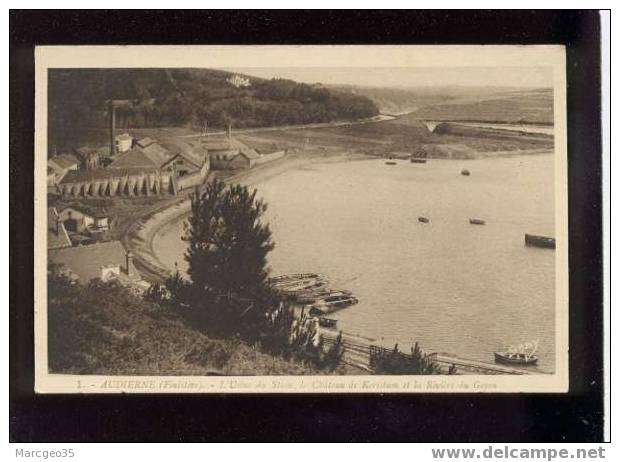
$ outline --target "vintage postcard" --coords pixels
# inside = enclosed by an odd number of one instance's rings
[[[568,311],[566,85],[565,50],[560,46],[60,46],[36,48],[35,251],[36,391],[40,393],[281,393],[567,392],[568,388]]]

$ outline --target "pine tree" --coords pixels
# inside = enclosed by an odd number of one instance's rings
[[[239,185],[228,186],[217,180],[205,186],[204,192],[191,196],[191,215],[187,224],[185,238],[189,244],[185,258],[189,264],[188,273],[192,285],[194,314],[209,328],[216,328],[221,335],[239,334],[245,338],[257,336],[260,324],[265,322],[267,313],[273,304],[273,298],[267,282],[266,256],[274,247],[269,226],[261,223],[261,218],[267,208],[266,204],[256,197],[256,190],[250,192],[247,187]]]

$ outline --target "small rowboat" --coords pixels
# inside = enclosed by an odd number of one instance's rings
[[[430,220],[426,217],[420,216],[419,218],[418,216],[418,221],[422,223],[429,223]]]
[[[538,360],[538,356],[534,355],[530,355],[523,353],[499,352],[494,353],[496,363],[497,362],[512,365],[516,365],[529,366],[536,365]]]
[[[328,296],[311,306],[309,313],[312,316],[321,316],[358,303],[358,299],[356,297],[349,295],[336,295],[332,296]]]
[[[396,165],[397,163],[393,161],[388,161],[384,163],[387,165]]]
[[[469,176],[470,175],[470,171],[466,169],[464,169],[461,171],[461,175],[465,176]]]
[[[471,218],[470,217],[469,222],[470,224],[475,225],[485,225],[485,221],[481,219]]]
[[[410,160],[411,163],[417,163],[424,164],[428,161],[424,158],[418,158],[412,157]]]
[[[556,245],[555,239],[550,237],[534,235],[529,234],[525,234],[525,244],[528,246],[533,246],[538,247],[555,249]]]
[[[286,274],[273,277],[269,278],[269,282],[272,284],[284,283],[291,282],[296,280],[314,278],[322,278],[321,274],[313,273],[294,273],[292,274]]]
[[[324,287],[327,283],[325,281],[320,279],[313,278],[311,279],[307,279],[296,281],[292,283],[279,285],[273,285],[274,289],[284,293],[293,294],[299,293],[305,291],[309,289],[320,288]]]
[[[298,302],[303,303],[315,303],[328,297],[339,295],[350,296],[353,294],[349,291],[342,290],[342,291],[329,290],[323,287],[320,287],[314,290],[312,289],[298,293],[296,298]]]
[[[319,317],[318,320],[319,327],[332,328],[336,327],[337,321],[336,319],[323,317]]]

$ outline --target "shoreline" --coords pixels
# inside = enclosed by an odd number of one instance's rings
[[[153,273],[152,268],[159,268],[159,272],[154,274],[154,282],[160,282],[164,279],[163,272],[169,275],[173,269],[165,266],[160,260],[154,247],[154,242],[157,237],[188,216],[190,212],[190,199],[186,197],[175,204],[166,206],[150,216],[145,220],[138,220],[135,235],[131,237],[132,248],[130,249],[138,258],[147,262],[146,271]],[[341,152],[301,153],[294,153],[270,163],[257,166],[253,169],[242,171],[221,179],[227,183],[236,183],[252,187],[292,170],[315,164],[324,164],[348,162],[367,160],[379,160],[380,158],[355,152],[339,151]],[[501,373],[524,374],[547,374],[547,372],[500,366],[493,363],[463,358],[455,354],[434,352],[437,359],[443,366],[458,363],[459,369],[467,374],[475,373],[488,374]],[[364,344],[376,342],[377,340],[347,332],[343,332],[349,342]],[[460,159],[436,159],[440,160],[462,160]],[[519,154],[526,155],[522,150]]]

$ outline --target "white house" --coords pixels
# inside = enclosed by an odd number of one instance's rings
[[[251,86],[249,79],[238,75],[234,75],[234,76],[227,78],[227,82],[234,86],[238,88],[243,87],[247,87]]]
[[[133,137],[127,133],[123,133],[115,137],[115,147],[117,153],[122,153],[128,151],[132,148],[133,142]]]

